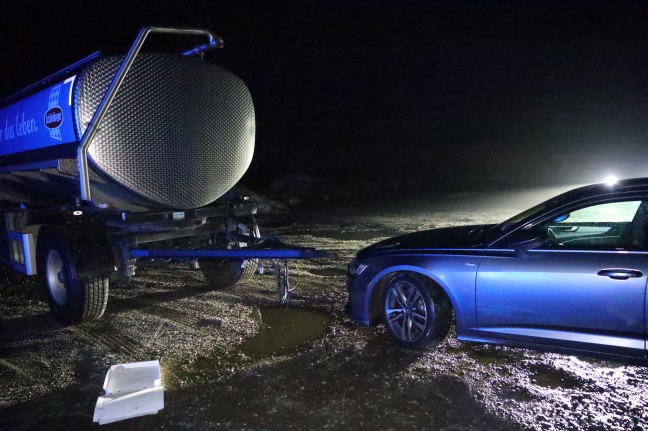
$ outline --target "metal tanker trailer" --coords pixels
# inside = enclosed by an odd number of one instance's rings
[[[96,204],[137,211],[160,208],[187,209],[202,207],[214,201],[238,182],[250,164],[254,149],[255,127],[254,107],[248,89],[239,78],[222,68],[190,56],[142,54],[135,59],[87,148],[87,157],[92,200]],[[20,204],[64,204],[79,193],[77,158],[79,144],[123,61],[123,57],[91,57],[48,79],[46,87],[32,94],[33,88],[11,97],[0,110],[0,141],[1,199]],[[43,181],[51,186],[40,186]]]
[[[253,217],[257,206],[248,200],[217,200],[242,178],[252,159],[255,141],[255,119],[252,99],[246,85],[231,72],[202,60],[205,51],[222,46],[222,40],[206,30],[144,27],[125,57],[103,57],[97,53],[7,98],[0,104],[0,202],[3,215],[0,222],[0,259],[26,275],[40,274],[52,312],[65,324],[100,318],[106,307],[110,282],[124,282],[134,275],[138,258],[182,259],[199,268],[215,288],[224,288],[250,277],[256,268],[253,258],[279,259],[320,257],[317,251],[291,248],[262,238]],[[206,37],[209,41],[179,55],[139,53],[149,33]],[[278,285],[287,299],[287,262],[283,268],[276,264]]]

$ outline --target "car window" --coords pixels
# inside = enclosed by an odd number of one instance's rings
[[[584,250],[646,250],[648,245],[646,230],[648,223],[648,201],[633,200],[593,205],[554,217],[538,224],[517,236],[516,241],[529,249]]]
[[[565,219],[558,222],[551,222],[548,227],[549,240],[547,244],[548,248],[568,249],[605,250],[628,249],[628,236],[630,232],[632,223],[642,202],[638,201],[627,201],[595,205],[572,212]]]
[[[619,202],[603,204],[584,208],[573,212],[568,215],[568,218],[558,223],[565,225],[577,223],[631,223],[642,201],[630,201],[628,202]]]

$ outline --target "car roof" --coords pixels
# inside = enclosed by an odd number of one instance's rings
[[[594,184],[576,188],[554,197],[538,205],[539,211],[532,214],[519,222],[516,227],[502,235],[495,238],[491,238],[490,245],[496,243],[509,236],[514,232],[525,227],[535,225],[537,221],[552,213],[557,211],[566,206],[571,206],[574,204],[584,204],[589,201],[596,200],[606,200],[608,198],[612,199],[623,196],[630,196],[640,194],[648,194],[648,177],[636,178],[618,181],[612,184],[602,183]]]
[[[611,184],[601,183],[580,187],[569,191],[548,200],[545,204],[547,208],[558,207],[570,202],[611,195],[648,192],[648,177],[637,178],[621,180]]]

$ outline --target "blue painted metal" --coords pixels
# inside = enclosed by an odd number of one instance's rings
[[[78,141],[75,130],[72,103],[72,93],[76,76],[72,76],[30,96],[0,109],[0,156],[8,155],[51,147]]]
[[[207,259],[211,258],[216,259],[306,259],[329,258],[334,256],[329,253],[312,249],[249,249],[227,250],[204,250],[206,249],[194,250],[188,249],[182,250],[142,249],[130,250],[130,258],[190,258]]]
[[[476,296],[478,327],[489,336],[495,336],[507,339],[516,339],[523,335],[530,337],[540,337],[534,342],[543,343],[566,341],[596,344],[602,344],[612,340],[606,336],[614,336],[615,342],[609,345],[621,349],[644,349],[644,298],[646,287],[646,277],[619,280],[597,275],[601,268],[616,267],[637,268],[648,274],[648,257],[643,253],[626,252],[594,253],[531,250],[524,256],[512,255],[508,257],[484,256],[481,261],[476,283]],[[517,328],[528,328],[534,331],[520,332]]]
[[[209,43],[196,46],[192,49],[182,52],[181,55],[186,56],[199,56],[210,50],[218,48],[222,48],[224,46],[224,42],[222,38],[218,36],[214,36],[214,37],[210,39]]]
[[[47,160],[38,162],[30,163],[26,163],[7,166],[0,167],[0,172],[3,173],[20,172],[24,171],[37,170],[52,168],[57,168],[59,165],[57,158],[53,160]]]

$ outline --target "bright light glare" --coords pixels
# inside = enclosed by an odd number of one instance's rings
[[[612,186],[617,183],[618,179],[616,176],[612,175],[608,175],[603,181],[606,185],[611,186]]]

